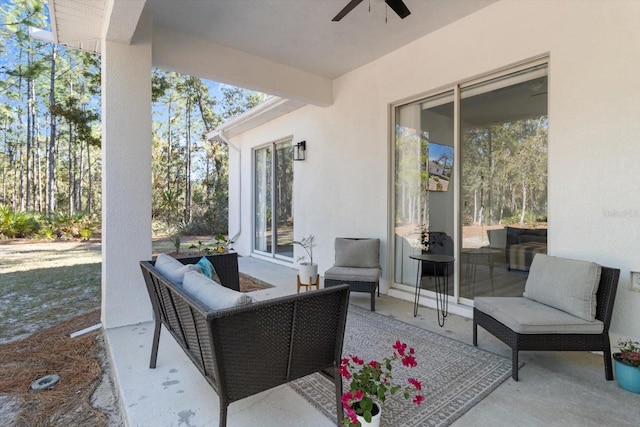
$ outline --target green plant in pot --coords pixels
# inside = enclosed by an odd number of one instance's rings
[[[292,244],[301,246],[305,251],[307,255],[303,255],[297,259],[299,266],[299,273],[300,281],[307,284],[309,281],[314,284],[316,283],[318,272],[318,265],[313,263],[313,247],[316,247],[315,235],[310,235],[298,241],[293,241]],[[307,263],[307,256],[309,257],[309,261]]]
[[[613,353],[613,357],[615,362],[615,372],[616,378],[621,387],[634,393],[640,393],[640,343],[630,339],[617,341],[620,352]]]
[[[385,357],[381,362],[374,360],[367,363],[362,359],[354,355],[342,359],[339,371],[343,378],[350,381],[349,390],[343,394],[341,400],[347,416],[341,421],[344,426],[355,427],[364,425],[373,426],[379,426],[381,414],[381,405],[385,403],[386,399],[399,391],[406,400],[412,397],[412,402],[417,405],[421,404],[425,398],[420,392],[422,388],[421,382],[415,378],[408,378],[404,385],[395,382],[392,373],[392,369],[395,363],[399,361],[405,368],[413,368],[417,366],[414,348],[408,348],[407,344],[398,340],[392,345],[393,351],[391,357]]]

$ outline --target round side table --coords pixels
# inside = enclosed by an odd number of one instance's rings
[[[449,285],[448,280],[449,272],[448,268],[449,264],[455,260],[452,256],[429,253],[419,254],[409,255],[409,258],[420,261],[417,271],[416,287],[414,299],[414,317],[416,317],[418,312],[418,303],[420,295],[422,266],[423,262],[429,264],[433,267],[434,280],[436,289],[436,301],[438,321],[439,326],[442,327],[448,314],[448,297]],[[444,272],[442,276],[437,275],[439,269]]]

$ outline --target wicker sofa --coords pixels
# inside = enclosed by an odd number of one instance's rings
[[[613,376],[609,332],[620,270],[597,265],[593,263],[537,254],[533,261],[522,297],[479,297],[474,300],[473,321],[473,345],[477,347],[477,329],[479,325],[512,348],[512,378],[518,382],[518,351],[603,351],[605,374],[606,380],[612,380]]]
[[[348,304],[349,286],[342,286],[257,302],[215,311],[188,292],[176,280],[170,280],[155,268],[155,261],[141,261],[140,264],[152,305],[155,319],[155,329],[151,353],[150,368],[155,368],[158,357],[158,345],[162,325],[172,335],[219,396],[220,404],[220,427],[226,426],[228,404],[315,372],[332,377],[335,385],[338,424],[343,415],[341,402],[342,382],[338,370],[340,364]],[[239,289],[237,253],[206,256],[218,274],[222,286],[232,289]],[[182,264],[189,265],[197,263],[202,257],[179,259]]]

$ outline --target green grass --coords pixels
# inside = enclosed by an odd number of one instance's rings
[[[3,320],[0,326],[0,343],[16,336],[33,332],[44,326],[49,326],[78,314],[90,311],[100,306],[101,263],[94,263],[50,268],[38,268],[30,270],[11,273],[4,273],[0,275],[0,316]]]
[[[75,242],[71,241],[33,242],[26,241],[25,243],[0,243],[0,344],[22,338],[40,329],[54,325],[71,317],[91,311],[100,307],[101,291],[101,260],[100,243]],[[201,241],[207,245],[213,244],[215,237],[192,237],[182,237],[180,252],[195,251],[188,247]],[[174,252],[175,248],[169,238],[153,242],[153,252]]]

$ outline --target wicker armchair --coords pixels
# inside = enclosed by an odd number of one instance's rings
[[[140,264],[153,307],[156,325],[149,368],[155,368],[158,356],[158,344],[162,325],[168,330],[219,396],[220,404],[220,427],[226,426],[228,405],[233,402],[316,372],[332,377],[335,384],[338,424],[343,416],[341,403],[342,383],[338,370],[340,364],[348,304],[348,285],[259,302],[235,308],[213,311],[175,284],[169,281],[155,269],[153,261],[142,261]],[[238,269],[235,254],[207,256],[214,266],[224,286],[233,287],[237,285]],[[199,259],[182,259],[182,263],[191,263]]]
[[[525,296],[513,298],[505,297],[496,297],[476,298],[473,319],[473,345],[477,347],[477,327],[480,326],[512,348],[512,378],[518,382],[518,351],[603,351],[605,374],[606,380],[613,380],[613,375],[609,334],[609,328],[612,316],[620,270],[601,266],[600,278],[596,296],[595,319],[591,322],[573,316],[546,304],[542,304],[532,301]],[[553,286],[563,286],[562,282],[552,283]],[[537,260],[542,255],[537,255],[534,264]]]

